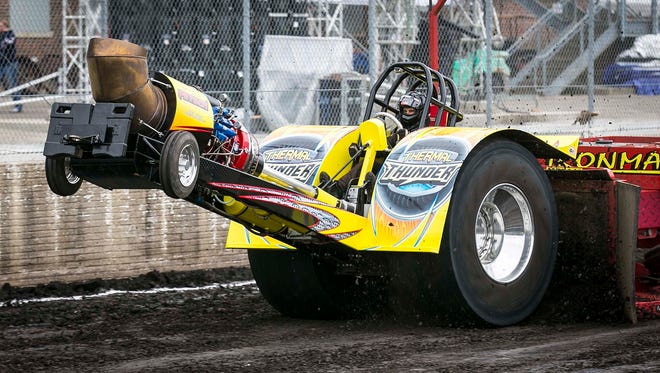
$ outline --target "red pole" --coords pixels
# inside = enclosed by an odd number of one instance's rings
[[[446,0],[438,0],[438,2],[430,9],[429,14],[428,26],[429,28],[429,67],[434,70],[438,70],[439,66],[438,47],[438,15],[440,10],[445,4]]]

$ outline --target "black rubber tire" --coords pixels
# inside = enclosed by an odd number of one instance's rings
[[[166,139],[161,153],[159,171],[160,180],[163,191],[169,196],[173,198],[186,198],[194,189],[199,172],[200,162],[200,153],[198,144],[194,135],[186,131],[177,131],[170,134]],[[194,159],[190,160],[191,174],[187,178],[185,185],[181,180],[179,160],[181,155],[185,151]]]
[[[442,275],[436,286],[440,291],[435,295],[450,314],[464,316],[476,316],[475,320],[498,326],[515,324],[530,316],[540,303],[551,280],[557,255],[558,235],[558,225],[555,201],[549,180],[533,155],[521,145],[506,139],[495,138],[486,140],[472,151],[461,168],[451,201],[439,256]],[[492,188],[503,183],[515,185],[527,199],[534,231],[530,258],[519,277],[507,283],[495,282],[485,271],[478,256],[475,235],[477,215],[481,202]]]
[[[342,319],[362,317],[376,313],[383,308],[385,301],[384,288],[382,284],[369,278],[335,274],[330,265],[314,255],[302,251],[266,250],[249,249],[248,254],[251,270],[262,295],[272,306],[282,314],[289,317],[308,319]]]
[[[45,161],[45,173],[48,184],[52,192],[61,196],[70,196],[76,193],[80,189],[83,180],[79,176],[74,175],[69,165],[70,158],[65,156],[57,156],[53,157],[47,157]]]

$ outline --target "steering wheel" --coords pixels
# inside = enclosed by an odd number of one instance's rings
[[[404,128],[401,123],[396,116],[391,113],[387,112],[378,112],[373,115],[374,118],[382,117],[383,119],[386,118],[390,119],[396,126],[397,130],[401,130],[404,129]]]

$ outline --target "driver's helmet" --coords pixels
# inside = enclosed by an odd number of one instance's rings
[[[405,94],[400,97],[398,106],[399,112],[397,117],[406,130],[413,131],[419,128],[420,118],[422,114],[425,97],[423,93],[417,91],[413,91]]]

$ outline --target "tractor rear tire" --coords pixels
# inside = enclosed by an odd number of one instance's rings
[[[194,190],[199,172],[200,162],[200,153],[198,144],[194,135],[186,131],[177,131],[170,134],[165,141],[161,152],[160,161],[159,173],[162,189],[169,196],[173,198],[186,198]]]
[[[282,314],[289,317],[308,319],[342,319],[358,317],[373,313],[382,308],[384,296],[378,283],[371,282],[370,278],[336,274],[332,265],[312,254],[298,250],[268,250],[248,249],[248,257],[254,278],[264,298],[277,310]]]
[[[52,157],[47,157],[45,163],[45,168],[46,178],[51,191],[61,196],[70,196],[76,193],[80,188],[82,183],[82,179],[74,174],[70,165],[70,157],[64,156],[56,156]]]
[[[441,303],[449,306],[448,312],[464,317],[463,309],[476,320],[499,326],[515,324],[530,316],[539,304],[551,280],[557,253],[558,239],[558,221],[553,191],[545,173],[534,156],[522,145],[506,139],[495,138],[487,140],[475,147],[463,164],[456,182],[448,214],[439,256],[441,276],[438,283],[439,293],[435,294]]]

